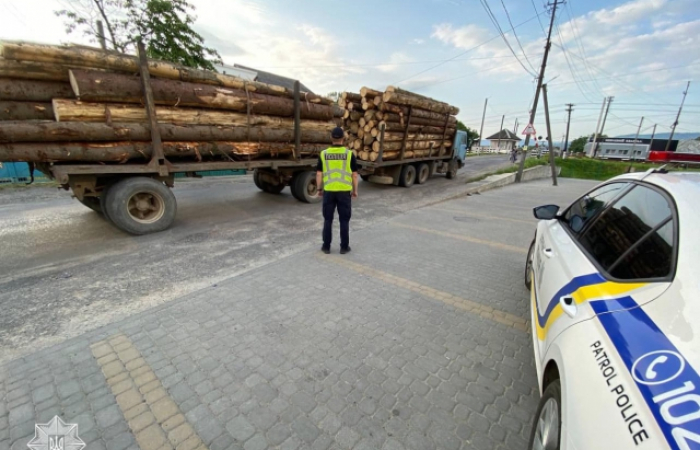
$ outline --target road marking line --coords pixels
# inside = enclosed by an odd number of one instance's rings
[[[527,331],[528,327],[526,319],[506,312],[494,309],[486,305],[476,302],[458,297],[446,292],[437,290],[427,286],[384,272],[348,260],[337,256],[319,256],[320,259],[326,260],[350,269],[354,271],[388,283],[398,287],[412,291],[462,310],[467,311],[488,319],[508,326],[521,331]]]
[[[460,235],[436,230],[398,223],[396,222],[391,222],[391,225],[394,226],[438,235],[468,242],[486,245],[508,251],[526,254],[529,248],[514,246],[493,241],[485,240],[464,235]]]
[[[92,353],[100,366],[110,388],[141,450],[208,450],[194,429],[187,421],[177,405],[169,396],[158,378],[129,338],[122,334],[117,334],[91,345]]]
[[[450,208],[441,208],[437,207],[432,209],[447,212],[459,213],[464,216],[468,217],[488,219],[504,221],[516,222],[521,223],[526,223],[530,225],[535,225],[537,221],[533,220],[516,219],[503,217],[493,216],[488,215],[476,214],[463,210],[456,209]]]

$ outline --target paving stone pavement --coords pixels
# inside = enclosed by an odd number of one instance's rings
[[[550,202],[566,204],[593,184],[563,179],[559,188],[551,188],[546,181],[528,183],[446,202],[406,214],[352,235],[352,254],[326,257],[315,251],[299,253],[196,293],[0,367],[0,449],[24,449],[34,434],[34,423],[46,423],[56,415],[79,426],[79,434],[89,450],[166,449],[186,450],[253,449],[525,449],[538,395],[529,333],[516,323],[494,320],[490,313],[527,320],[528,296],[523,284],[524,254],[535,227],[530,207]]]

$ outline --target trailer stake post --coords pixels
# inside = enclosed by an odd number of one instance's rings
[[[412,106],[409,106],[408,117],[406,126],[402,142],[401,152],[400,153],[399,160],[402,161],[404,160],[404,156],[406,148],[407,138],[411,121],[412,115]]]
[[[380,163],[383,161],[384,145],[384,141],[385,131],[386,125],[381,123],[380,128],[380,141],[379,139],[380,147],[377,162]]]
[[[300,83],[297,79],[294,83],[294,137],[295,141],[294,152],[294,157],[297,161],[300,159],[301,153],[300,149],[301,145],[300,115],[300,110],[301,106],[300,99]]]
[[[145,47],[142,40],[139,39],[138,44],[139,68],[145,102],[146,110],[150,128],[152,144],[152,156],[148,166],[161,176],[167,176],[169,173],[168,166],[169,162],[165,159],[160,132],[157,121],[154,98],[150,82],[150,76],[147,57]]]

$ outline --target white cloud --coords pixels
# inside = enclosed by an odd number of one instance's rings
[[[416,38],[411,41],[411,43],[417,45],[421,45],[425,43],[425,41],[424,39],[420,39]]]
[[[412,62],[415,60],[406,54],[402,52],[396,52],[391,54],[387,64],[376,67],[382,72],[395,72],[403,67],[399,64]]]
[[[445,43],[450,44],[457,48],[468,49],[476,46],[483,42],[484,38],[489,35],[488,31],[476,25],[470,24],[456,29],[450,24],[443,23],[435,26],[433,34],[431,36]]]
[[[650,14],[661,10],[666,4],[668,0],[635,0],[621,5],[611,10],[602,9],[593,13],[594,20],[607,25],[614,25],[633,24],[638,22],[639,20],[647,18]]]

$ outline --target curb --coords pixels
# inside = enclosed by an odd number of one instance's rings
[[[483,192],[515,183],[517,173],[512,173],[492,175],[487,177],[485,183],[471,187],[461,193],[421,206],[421,208],[431,206],[474,194],[479,194]],[[544,166],[538,166],[523,170],[522,182],[548,178],[551,176],[551,170],[549,165]],[[557,176],[561,172],[561,168],[557,166]]]

